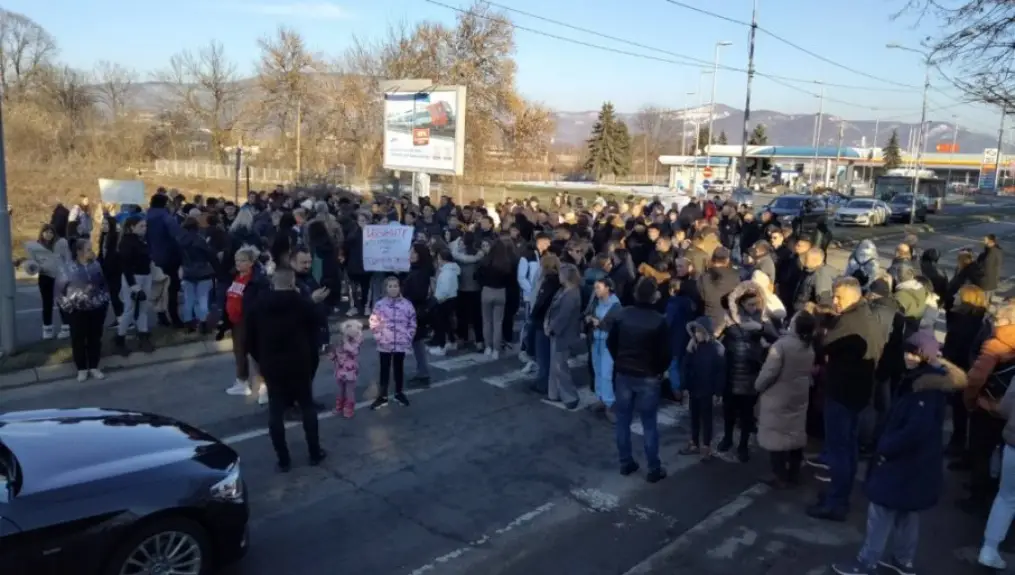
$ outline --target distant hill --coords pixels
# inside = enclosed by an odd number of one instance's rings
[[[765,124],[769,145],[812,145],[815,113],[791,114],[767,110],[751,110],[750,129],[759,124]],[[874,145],[875,120],[854,120],[826,114],[822,118],[821,144],[834,146],[837,142],[840,122],[844,124],[843,146],[851,146]],[[565,145],[579,145],[589,137],[598,115],[598,110],[582,112],[557,112],[555,143]],[[694,137],[693,120],[707,122],[708,107],[666,111],[661,133],[679,142],[681,136],[681,128],[686,116],[689,143]],[[742,139],[742,110],[717,103],[715,110],[714,128],[716,135],[725,130],[729,144],[740,144]],[[997,136],[962,129],[960,125],[957,141],[962,153],[977,153],[996,146]],[[910,128],[917,130],[919,122],[881,121],[878,127],[877,145],[884,145],[893,129],[897,130],[901,144],[905,149]],[[952,124],[938,121],[931,114],[927,151],[933,151],[937,143],[951,143],[954,130]],[[632,113],[618,113],[619,117],[627,124],[632,133],[638,133],[637,115]]]

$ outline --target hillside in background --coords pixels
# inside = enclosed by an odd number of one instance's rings
[[[768,143],[772,145],[812,146],[816,113],[792,114],[767,110],[754,110],[751,114],[750,126],[765,124],[768,136]],[[839,125],[843,125],[843,146],[873,146],[876,119],[856,120],[825,114],[822,121],[821,144],[835,146],[838,140]],[[587,139],[596,120],[598,111],[581,112],[556,112],[556,145],[580,145]],[[694,132],[693,121],[707,122],[708,107],[665,111],[660,132],[664,140],[680,141],[682,126],[686,118],[688,140],[693,142]],[[742,139],[742,110],[716,104],[714,128],[716,135],[725,130],[729,144],[740,144]],[[973,132],[960,127],[957,140],[960,153],[979,153],[986,148],[996,147],[996,135]],[[919,122],[885,121],[878,125],[878,145],[883,146],[894,128],[898,132],[901,146],[906,149],[910,129],[917,130]],[[939,121],[931,113],[929,137],[927,151],[933,151],[937,143],[952,143],[954,128],[952,124]],[[628,125],[633,134],[641,132],[636,113],[618,113],[619,117]]]

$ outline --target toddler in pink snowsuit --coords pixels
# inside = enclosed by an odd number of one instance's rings
[[[358,357],[363,338],[362,323],[350,319],[342,324],[340,330],[340,340],[330,348],[330,357],[334,364],[335,377],[338,388],[336,400],[335,412],[340,413],[347,418],[353,417],[356,403],[356,386],[358,378]]]

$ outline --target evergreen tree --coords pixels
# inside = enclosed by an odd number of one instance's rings
[[[593,128],[591,136],[587,141],[587,159],[584,166],[585,170],[593,175],[597,180],[608,175],[623,175],[629,173],[631,168],[631,138],[626,125],[617,119],[614,107],[611,102],[605,102],[600,110],[597,121]]]
[[[710,134],[709,129],[707,124],[706,124],[699,127],[697,142],[698,144],[698,150],[693,151],[698,154],[703,149],[710,143]]]
[[[725,145],[728,144],[728,138],[725,132],[726,131],[721,131],[717,139],[714,143],[721,145]]]
[[[883,149],[883,165],[886,170],[897,168],[902,165],[902,159],[897,131],[893,130],[891,135],[886,145]]]
[[[749,137],[748,141],[748,145],[768,145],[767,130],[765,125],[758,123],[755,127]]]

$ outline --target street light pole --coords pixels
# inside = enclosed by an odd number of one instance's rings
[[[13,257],[13,245],[11,218],[8,208],[7,183],[3,129],[2,110],[0,110],[0,210],[0,267],[0,348],[5,356],[15,352],[16,343],[15,298],[17,289],[15,275]]]
[[[693,92],[686,92],[685,94],[682,118],[682,140],[681,155],[686,154],[686,141],[687,139],[686,128],[688,109],[688,97],[696,94]]]
[[[959,128],[957,121],[957,115],[952,115],[953,125],[953,136],[950,150],[949,151],[949,166],[947,171],[946,184],[946,189],[951,184],[953,164],[954,162],[954,157],[957,145],[957,139]]]
[[[879,126],[880,118],[876,119],[875,127],[873,144],[873,148],[870,155],[873,155],[874,150],[878,149],[878,143],[877,139],[879,134]],[[874,165],[872,164],[868,166],[870,172],[869,182],[873,185],[874,175]],[[873,158],[870,159],[873,160]]]
[[[904,50],[918,54],[922,56],[924,60],[925,70],[925,75],[922,98],[921,117],[917,135],[915,165],[910,215],[910,224],[915,224],[917,200],[920,188],[920,171],[922,167],[923,153],[923,140],[925,136],[925,129],[928,99],[928,94],[930,86],[930,73],[932,64],[930,55],[918,50],[906,47],[896,44],[888,44],[886,48]]]
[[[749,49],[748,60],[747,81],[744,112],[743,116],[742,149],[740,157],[738,187],[746,187],[747,177],[747,168],[746,164],[747,154],[747,147],[749,135],[749,126],[752,82],[755,74],[754,60],[756,31],[758,26],[757,21],[757,0],[754,0],[753,5],[751,26],[749,36]]]
[[[719,62],[720,48],[726,46],[732,45],[732,42],[724,41],[716,42],[713,70],[712,87],[711,99],[709,109],[709,128],[708,135],[709,141],[705,144],[709,146],[706,150],[706,167],[710,167],[711,157],[710,144],[716,139],[713,133],[715,105],[717,84],[717,79]]]
[[[817,115],[815,119],[814,134],[813,142],[814,148],[814,154],[812,162],[811,173],[809,180],[812,186],[815,185],[817,169],[818,149],[820,145],[821,128],[822,124],[824,91],[824,86],[822,85],[820,90],[819,101],[819,107]]]
[[[699,168],[697,161],[697,157],[700,149],[700,123],[695,120],[695,147],[692,155],[693,159],[693,163],[691,181],[691,186],[692,194],[696,195],[696,188],[697,176]],[[698,97],[698,107],[695,112],[700,110],[703,104],[702,100],[704,89],[703,91],[702,81],[705,75],[712,71],[702,70],[699,76]]]

